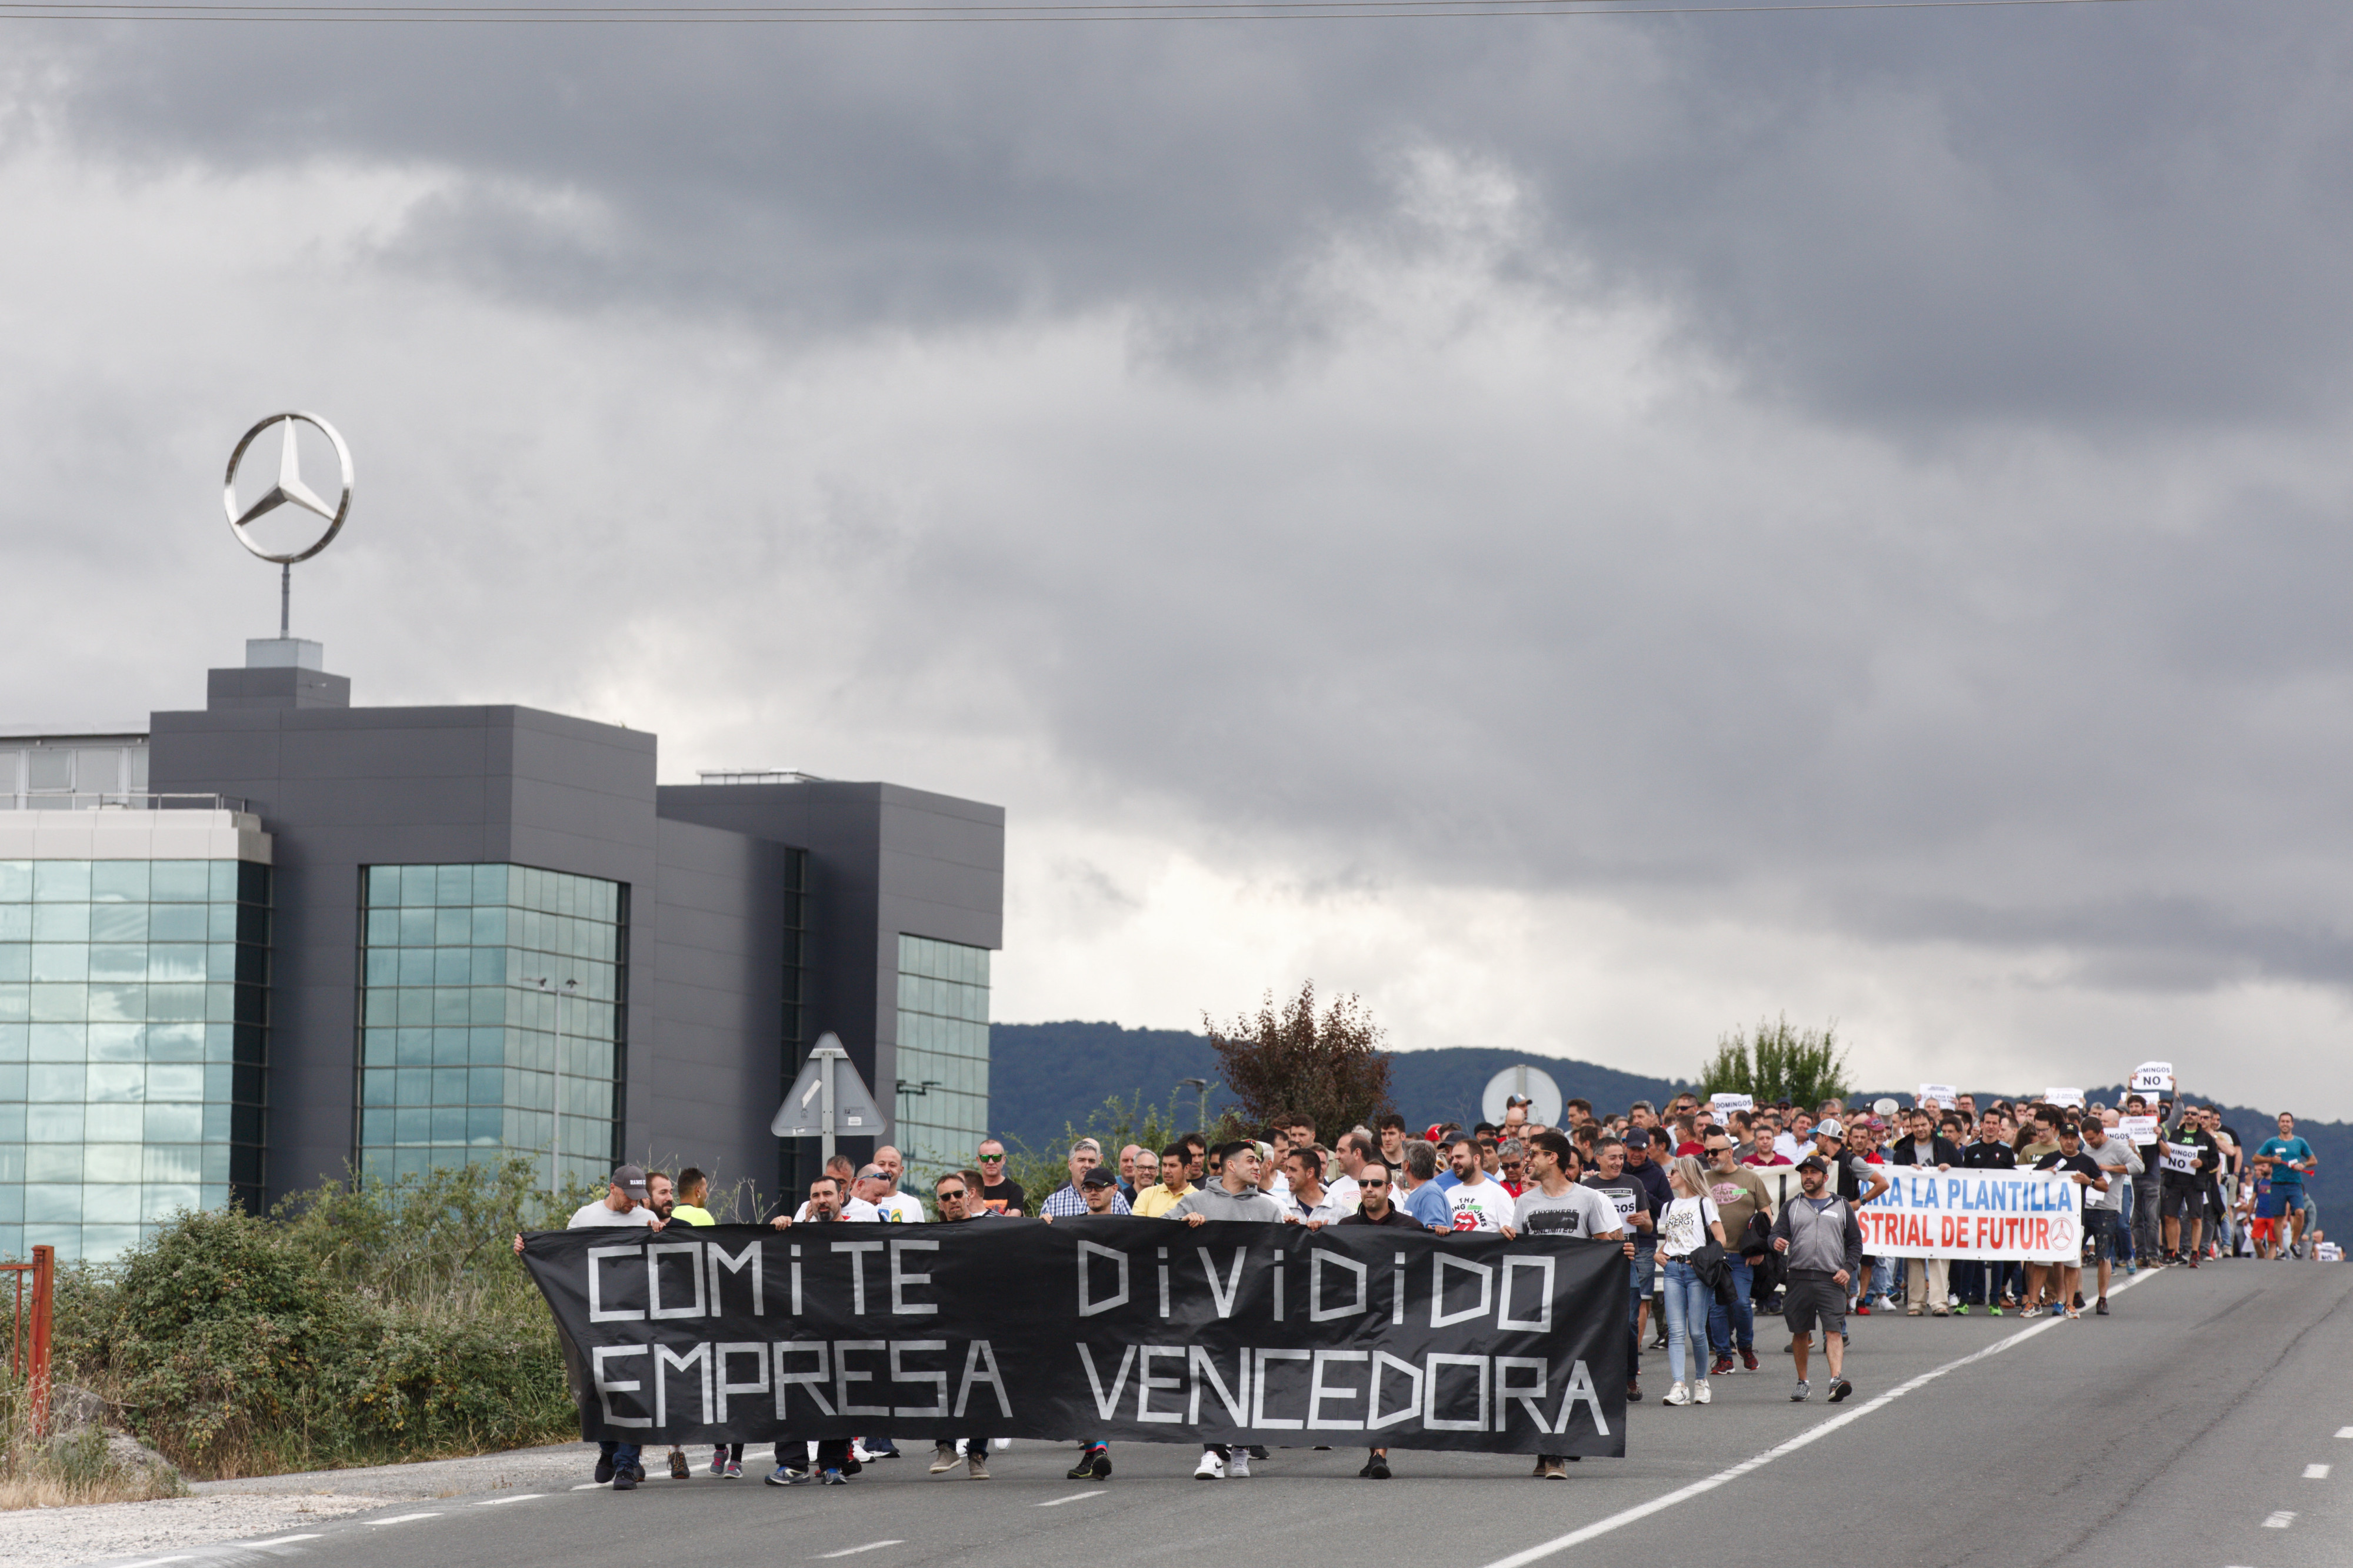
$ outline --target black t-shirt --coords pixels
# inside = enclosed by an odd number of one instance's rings
[[[1343,1226],[1391,1226],[1419,1230],[1426,1229],[1423,1226],[1392,1204],[1387,1210],[1383,1218],[1377,1221],[1366,1216],[1361,1208],[1345,1216],[1335,1223]]]
[[[1008,1214],[1018,1216],[1025,1213],[1026,1193],[1019,1184],[1008,1180],[994,1184],[984,1183],[981,1188],[982,1200],[990,1208],[1000,1214]]]
[[[2062,1170],[2082,1173],[2095,1184],[2107,1174],[2091,1155],[2083,1152],[2071,1158],[2053,1151],[2039,1159],[2033,1168],[2039,1171]],[[2086,1187],[2087,1197],[2096,1187]]]

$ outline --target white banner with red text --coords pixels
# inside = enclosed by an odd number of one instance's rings
[[[1944,1172],[1899,1166],[1874,1167],[1890,1184],[1885,1193],[1858,1210],[1865,1256],[2073,1263],[2083,1254],[2082,1187],[2067,1173],[1954,1168]]]

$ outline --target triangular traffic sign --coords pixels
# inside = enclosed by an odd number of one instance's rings
[[[886,1121],[863,1080],[832,1032],[821,1037],[773,1120],[770,1131],[776,1137],[844,1136],[882,1136]],[[832,1126],[826,1126],[822,1071],[828,1061],[832,1068]]]

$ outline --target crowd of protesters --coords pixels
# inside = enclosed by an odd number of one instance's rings
[[[2335,1259],[2307,1188],[2317,1161],[2287,1112],[2252,1144],[2213,1108],[2134,1094],[2114,1107],[1955,1096],[1951,1102],[1715,1106],[1687,1094],[1600,1117],[1584,1099],[1567,1101],[1558,1128],[1531,1122],[1527,1100],[1511,1100],[1499,1124],[1435,1124],[1416,1134],[1394,1113],[1323,1142],[1310,1118],[1276,1117],[1259,1138],[1213,1142],[1191,1133],[1157,1151],[1129,1144],[1112,1165],[1093,1138],[1069,1147],[1066,1181],[1038,1198],[1008,1177],[1004,1142],[982,1140],[973,1163],[929,1182],[930,1206],[907,1191],[902,1152],[885,1145],[864,1165],[837,1156],[797,1206],[769,1224],[981,1222],[1002,1216],[1126,1216],[1197,1226],[1208,1220],[1566,1236],[1618,1244],[1627,1262],[1628,1400],[1641,1402],[1643,1350],[1666,1352],[1669,1407],[1712,1404],[1714,1378],[1760,1372],[1757,1322],[1778,1313],[1789,1331],[1793,1402],[1811,1399],[1814,1352],[1821,1352],[1829,1404],[1847,1399],[1851,1316],[2106,1315],[2114,1274],[2239,1258]],[[1884,1191],[1896,1166],[2043,1171],[2084,1187],[2082,1258],[2066,1264],[1866,1257],[1858,1210]],[[622,1166],[603,1198],[574,1215],[570,1226],[711,1225],[705,1175]],[[901,1457],[885,1437],[778,1442],[770,1485],[843,1484],[867,1463]],[[937,1443],[930,1472],[988,1479],[987,1438]],[[1201,1479],[1245,1479],[1264,1448],[1208,1445],[1194,1473]],[[627,1489],[646,1476],[636,1445],[604,1443],[596,1479]],[[1102,1481],[1113,1471],[1107,1443],[1084,1441],[1069,1478]],[[712,1476],[741,1478],[743,1444],[720,1445],[707,1462]],[[1388,1450],[1373,1447],[1359,1475],[1388,1479]],[[1564,1479],[1571,1457],[1545,1455],[1533,1474]],[[671,1447],[670,1476],[691,1476],[687,1454]]]

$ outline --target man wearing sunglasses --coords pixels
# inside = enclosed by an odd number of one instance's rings
[[[990,1211],[972,1197],[970,1184],[961,1173],[952,1173],[938,1178],[934,1193],[941,1224],[963,1223],[988,1215]],[[985,1436],[972,1436],[965,1439],[965,1454],[959,1457],[953,1438],[936,1441],[934,1458],[929,1468],[931,1475],[940,1475],[953,1471],[962,1458],[970,1479],[984,1480],[991,1479],[986,1461],[990,1441]]]
[[[1340,1226],[1375,1226],[1421,1231],[1422,1225],[1390,1203],[1391,1177],[1388,1166],[1377,1161],[1366,1160],[1361,1164],[1356,1179],[1359,1196],[1356,1209],[1336,1222]],[[1360,1479],[1390,1479],[1386,1447],[1371,1447],[1367,1460],[1359,1472]]]
[[[1020,1215],[1025,1213],[1026,1193],[1020,1184],[1007,1178],[1005,1147],[1000,1141],[987,1139],[979,1146],[976,1159],[983,1178],[979,1200],[985,1206],[1000,1215]]]

